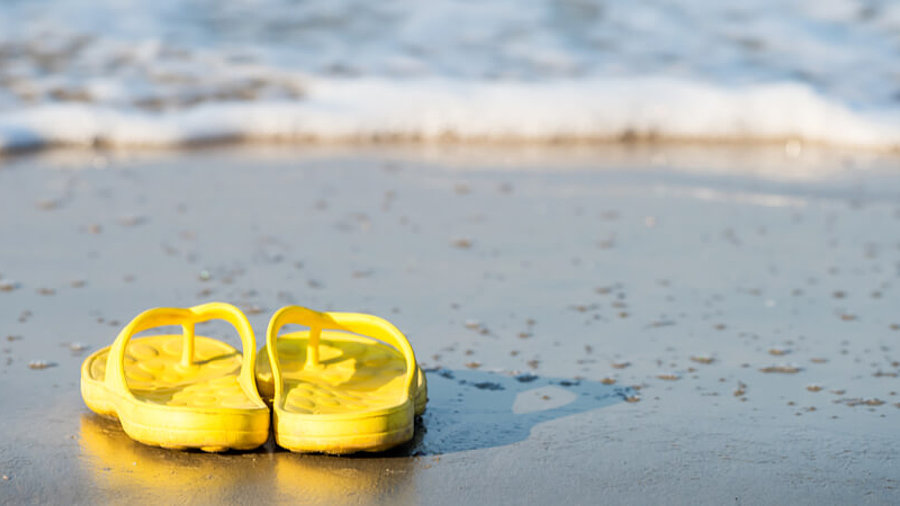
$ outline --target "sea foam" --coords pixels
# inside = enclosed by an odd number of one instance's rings
[[[253,0],[222,3],[211,0],[161,0],[153,2],[50,0],[0,3],[0,151],[60,145],[173,146],[211,141],[529,141],[533,142],[667,140],[748,142],[803,141],[885,150],[900,150],[900,105],[898,99],[900,4],[886,0],[763,0],[740,6],[709,0],[618,2],[599,1],[436,0],[428,2],[329,0]]]
[[[410,140],[427,142],[454,141],[679,140],[724,141],[770,141],[797,140],[872,148],[900,148],[900,123],[897,119],[856,113],[798,83],[787,83],[727,88],[686,80],[654,78],[560,80],[536,83],[467,81],[443,79],[392,80],[378,78],[310,79],[305,97],[297,100],[264,100],[208,103],[170,111],[144,111],[97,104],[48,104],[0,113],[0,150],[10,150],[50,145],[143,147],[161,147],[212,141],[250,140],[275,141],[355,141]]]

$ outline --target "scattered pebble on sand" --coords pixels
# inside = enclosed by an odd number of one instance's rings
[[[776,365],[765,367],[760,369],[761,372],[766,373],[794,374],[799,372],[803,369],[795,365],[787,364],[782,365]]]
[[[471,186],[467,183],[458,183],[454,185],[454,192],[458,195],[465,195],[471,193]]]
[[[862,398],[845,398],[841,399],[838,399],[832,402],[839,404],[843,404],[850,407],[863,406],[867,406],[876,407],[885,404],[885,401],[875,398],[866,399]]]
[[[0,280],[0,292],[9,292],[19,288],[20,284],[17,282],[10,280]]]
[[[127,227],[131,227],[139,225],[145,222],[147,220],[144,217],[135,215],[128,215],[121,217],[118,221],[121,226]]]
[[[40,370],[55,366],[55,364],[44,360],[35,360],[28,363],[28,368],[35,370]]]
[[[602,250],[606,250],[614,248],[616,244],[614,235],[613,235],[605,239],[602,239],[597,242],[597,247]]]
[[[58,199],[51,199],[41,199],[36,202],[36,206],[38,209],[46,211],[58,209],[61,205],[61,201]]]

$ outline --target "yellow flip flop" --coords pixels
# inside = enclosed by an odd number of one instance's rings
[[[273,423],[277,444],[292,451],[342,454],[364,451],[381,451],[411,440],[414,433],[414,416],[424,411],[427,398],[425,375],[417,365],[412,347],[402,333],[388,321],[375,316],[357,313],[319,312],[297,306],[287,306],[275,313],[268,326],[266,347],[260,354],[257,365],[257,382],[262,396],[272,399]],[[310,330],[278,334],[286,324],[304,325]]]
[[[128,436],[142,443],[173,449],[197,448],[211,453],[232,449],[245,450],[258,447],[268,439],[270,418],[268,408],[259,395],[255,384],[254,371],[256,349],[253,331],[245,315],[234,306],[222,303],[209,303],[189,308],[155,308],[143,312],[122,329],[112,346],[99,350],[87,358],[82,365],[81,392],[86,405],[100,415],[117,418]],[[227,343],[194,334],[194,324],[220,318],[235,327],[241,337],[243,356]],[[183,335],[158,335],[131,339],[138,332],[168,325],[182,325]]]

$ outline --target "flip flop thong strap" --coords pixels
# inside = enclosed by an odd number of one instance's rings
[[[304,368],[314,368],[319,366],[319,340],[322,330],[340,330],[370,337],[384,342],[392,346],[402,353],[406,363],[406,374],[404,380],[404,385],[410,398],[414,398],[417,381],[417,364],[413,350],[408,340],[393,324],[377,316],[359,313],[329,312],[319,312],[299,306],[286,306],[275,313],[270,321],[267,332],[267,341],[266,345],[274,381],[276,399],[280,398],[283,387],[283,381],[280,368],[276,343],[281,328],[287,324],[297,324],[309,327],[310,331]]]
[[[152,308],[141,313],[122,329],[112,346],[108,357],[105,381],[109,387],[115,391],[130,394],[124,372],[124,360],[128,342],[136,333],[161,326],[176,325],[182,326],[184,340],[182,350],[181,365],[188,368],[194,364],[195,336],[194,327],[196,323],[217,319],[223,320],[231,324],[237,331],[241,339],[243,356],[239,381],[245,391],[256,392],[255,388],[247,389],[255,384],[254,369],[256,349],[255,339],[252,329],[245,315],[233,305],[218,302],[214,302],[187,308]]]

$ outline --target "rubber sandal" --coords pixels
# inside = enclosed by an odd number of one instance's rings
[[[274,396],[274,386],[267,346],[263,346],[257,358],[256,371],[256,377],[258,390],[263,400],[271,406]],[[280,339],[278,343],[279,355],[283,360],[288,359],[298,362],[305,362],[306,346],[306,339]],[[427,378],[425,372],[417,365],[417,380],[415,402],[415,416],[423,415],[427,407]],[[391,356],[395,356],[395,350],[375,340],[371,340],[368,344],[385,347]]]
[[[424,411],[427,400],[427,385],[424,374],[417,365],[413,350],[405,336],[389,322],[376,316],[356,313],[318,312],[297,306],[288,306],[277,311],[269,322],[266,345],[257,361],[257,383],[263,398],[272,398],[273,424],[277,444],[291,451],[342,454],[364,451],[382,451],[410,440],[414,433],[414,416]],[[289,323],[306,326],[310,330],[279,334],[281,328]]]
[[[82,365],[81,392],[86,405],[97,414],[118,419],[127,435],[141,443],[173,449],[197,448],[211,453],[231,449],[246,450],[258,447],[268,439],[270,418],[268,408],[258,394],[254,374],[256,348],[254,334],[244,314],[234,306],[222,303],[210,303],[188,308],[155,308],[141,313],[122,329],[112,346],[99,350],[87,358]],[[241,337],[243,356],[227,343],[194,334],[194,324],[220,318],[235,327]],[[182,325],[183,335],[158,335],[131,339],[138,332],[168,325]]]

